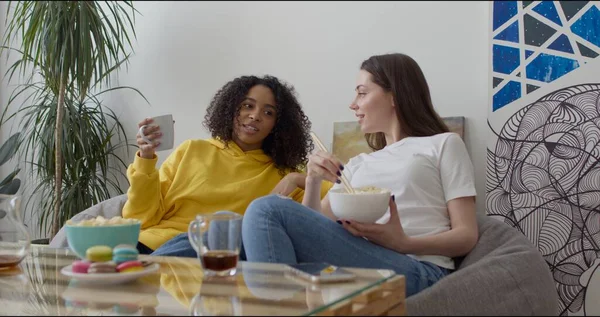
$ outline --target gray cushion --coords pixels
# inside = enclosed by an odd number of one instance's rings
[[[72,217],[72,220],[76,222],[84,220],[96,218],[98,216],[102,216],[105,218],[111,218],[115,216],[120,216],[122,213],[122,209],[127,199],[127,194],[123,194],[104,201],[89,208]],[[65,230],[64,226],[63,226],[49,244],[50,247],[57,248],[64,248],[68,247]]]
[[[479,240],[475,247],[466,257],[456,260],[458,269],[429,288],[407,299],[407,315],[558,315],[558,297],[550,270],[537,249],[526,237],[515,229],[496,219],[483,215],[478,215]]]

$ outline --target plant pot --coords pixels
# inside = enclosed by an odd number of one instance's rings
[[[48,238],[43,238],[41,239],[35,239],[31,241],[31,244],[44,245],[48,245],[50,241],[49,240]]]

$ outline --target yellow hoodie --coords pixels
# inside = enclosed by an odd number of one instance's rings
[[[128,167],[127,174],[130,184],[127,194],[128,199],[123,209],[123,217],[139,219],[142,223],[139,241],[155,250],[167,241],[181,233],[187,232],[189,223],[199,214],[208,214],[225,210],[243,214],[250,203],[255,199],[269,194],[283,177],[270,158],[261,149],[245,152],[233,142],[229,142],[227,148],[222,141],[214,139],[207,140],[187,140],[174,150],[161,166],[160,170],[156,170],[157,157],[150,159],[143,159],[136,153],[133,163]],[[298,202],[302,201],[304,190],[297,189],[289,195]],[[333,184],[325,181],[321,193],[323,198]]]

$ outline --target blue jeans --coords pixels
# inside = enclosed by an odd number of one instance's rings
[[[399,253],[383,247],[351,234],[339,224],[323,215],[292,200],[275,195],[271,195],[257,199],[250,204],[245,214],[242,226],[242,235],[248,261],[253,262],[297,263],[306,262],[326,262],[337,266],[356,267],[376,269],[389,269],[405,276],[407,296],[413,295],[435,283],[451,271],[425,261],[419,261],[407,255]]]
[[[187,233],[182,233],[169,240],[153,252],[150,254],[157,256],[167,256],[190,257],[197,257],[197,253],[190,243],[189,238]],[[241,244],[239,257],[240,261],[245,261],[246,259],[243,243]],[[228,211],[220,211],[215,214],[221,214],[234,213]],[[204,234],[204,239],[213,240],[208,237],[208,232]],[[218,244],[218,241],[213,242]]]

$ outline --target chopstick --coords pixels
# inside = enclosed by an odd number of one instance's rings
[[[322,152],[328,152],[326,148],[315,133],[311,131],[310,134],[314,141]],[[347,179],[344,173],[341,173],[341,179],[344,186],[347,192],[352,194],[355,192]]]

